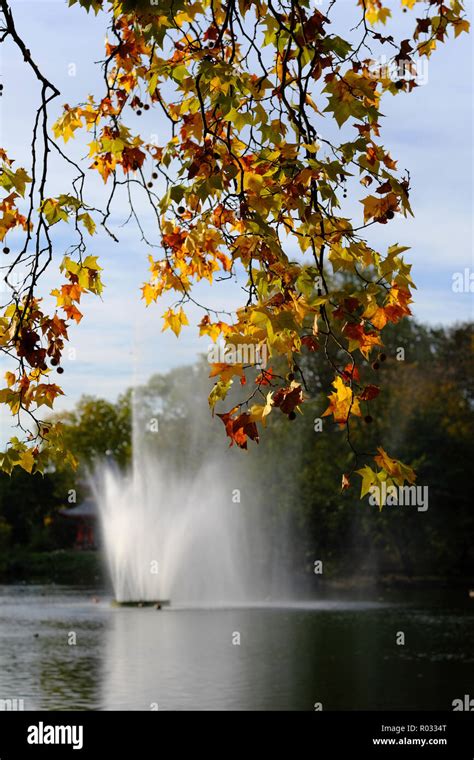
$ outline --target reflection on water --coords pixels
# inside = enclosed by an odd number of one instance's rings
[[[108,599],[95,604],[92,592],[62,587],[0,587],[0,699],[24,698],[26,709],[130,709],[143,710],[158,709],[312,710],[317,701],[326,709],[451,709],[452,700],[471,692],[474,679],[474,646],[472,632],[474,605],[469,599],[428,600],[425,594],[402,604],[391,600],[347,601],[322,600],[309,604],[292,603],[278,606],[199,609],[136,609],[112,608]],[[396,646],[398,631],[405,633],[405,646]],[[76,634],[76,645],[69,644],[71,632]]]

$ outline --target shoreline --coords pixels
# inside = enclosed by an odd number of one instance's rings
[[[0,556],[0,583],[6,585],[21,583],[28,585],[40,583],[79,586],[96,586],[101,589],[111,588],[107,574],[104,554],[99,550],[87,550],[61,549],[47,552],[31,551],[22,548],[9,550]],[[467,576],[428,576],[416,575],[411,577],[398,573],[388,572],[377,574],[356,573],[352,576],[336,575],[320,577],[313,583],[309,582],[309,577],[301,576],[302,586],[319,596],[328,592],[370,591],[381,592],[388,590],[422,590],[445,591],[452,590],[469,592],[474,590],[474,578]]]

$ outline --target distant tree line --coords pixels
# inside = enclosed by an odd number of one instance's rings
[[[142,449],[191,474],[212,458],[220,457],[260,514],[263,527],[270,536],[287,536],[270,550],[295,576],[314,581],[314,562],[321,561],[328,577],[368,575],[436,576],[447,580],[474,575],[474,512],[471,505],[472,436],[474,411],[472,324],[464,324],[446,328],[430,328],[407,320],[387,331],[382,359],[362,368],[368,382],[376,383],[379,372],[384,374],[383,394],[369,403],[352,434],[361,447],[381,444],[417,470],[417,483],[429,487],[429,507],[424,513],[411,506],[385,506],[382,510],[359,497],[360,479],[355,477],[348,490],[340,490],[340,473],[352,467],[351,453],[344,441],[346,431],[321,416],[328,403],[322,389],[328,384],[330,369],[318,352],[303,354],[301,363],[307,383],[304,413],[291,422],[285,414],[271,414],[268,423],[273,433],[246,453],[234,447],[222,454],[221,433],[206,408],[195,403],[196,395],[210,387],[208,361],[203,357],[195,365],[152,376],[145,386],[128,391],[115,402],[84,396],[73,410],[62,415],[68,445],[81,462],[77,473],[66,467],[50,467],[44,476],[31,476],[17,468],[10,476],[0,474],[0,552],[19,545],[44,550],[70,545],[74,536],[53,515],[68,504],[67,493],[76,488],[79,500],[85,491],[86,473],[105,460],[125,469],[130,465],[134,436],[137,457]]]

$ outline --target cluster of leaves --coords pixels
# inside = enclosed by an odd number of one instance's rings
[[[2,0],[0,8],[2,14],[1,43],[10,40],[16,47],[40,84],[40,102],[33,125],[31,147],[31,169],[13,167],[15,163],[4,148],[0,148],[0,186],[6,195],[0,200],[0,238],[7,263],[1,266],[3,284],[0,311],[0,351],[10,359],[12,369],[5,374],[6,386],[0,390],[0,402],[8,407],[15,418],[22,437],[13,436],[1,458],[0,467],[9,474],[14,466],[20,466],[28,472],[42,472],[51,459],[64,459],[75,467],[75,458],[64,446],[61,423],[41,420],[42,406],[52,410],[55,399],[63,393],[62,388],[49,377],[52,371],[62,374],[61,360],[68,337],[69,320],[80,321],[82,315],[77,306],[83,293],[101,294],[100,269],[95,257],[87,256],[83,232],[94,235],[96,224],[90,212],[102,213],[87,206],[83,200],[84,171],[65,156],[52,137],[48,117],[48,105],[60,93],[40,70],[27,46],[18,33],[9,3]],[[56,308],[49,314],[43,298],[38,295],[38,282],[53,259],[51,228],[59,222],[73,222],[78,240],[70,246],[59,267],[67,280],[50,294],[56,298]],[[72,192],[55,197],[48,197],[49,157],[54,149],[67,164],[76,167],[78,174],[72,184]],[[12,236],[14,251],[7,244],[7,235]],[[101,220],[106,223],[105,213]]]
[[[82,129],[90,131],[89,165],[111,189],[102,222],[105,226],[117,186],[127,186],[133,216],[150,248],[132,199],[131,187],[139,187],[156,221],[161,256],[150,255],[150,280],[142,286],[147,306],[166,293],[175,293],[176,303],[163,314],[163,327],[179,334],[188,321],[183,305],[194,303],[193,285],[246,275],[247,302],[233,314],[204,308],[199,334],[225,342],[226,351],[252,346],[255,355],[271,356],[272,363],[288,365],[284,372],[262,369],[244,400],[219,414],[231,443],[246,449],[248,440],[259,441],[259,426],[278,410],[292,421],[308,396],[300,357],[307,352],[322,351],[335,376],[327,414],[345,428],[354,454],[352,470],[343,477],[344,488],[360,459],[350,440],[351,419],[362,415],[360,406],[380,393],[377,384],[360,384],[358,366],[382,346],[382,329],[410,314],[412,279],[403,255],[407,248],[394,243],[384,255],[370,247],[365,234],[372,225],[389,223],[396,214],[411,215],[409,174],[402,175],[380,139],[381,97],[409,92],[417,85],[409,71],[417,57],[429,57],[439,42],[469,29],[460,0],[400,0],[403,8],[417,11],[412,36],[398,41],[387,31],[376,31],[392,14],[379,0],[359,0],[360,22],[351,42],[330,31],[332,3],[324,14],[309,0],[209,0],[185,1],[70,0],[70,4],[109,14],[111,39],[106,42],[103,97],[65,108],[53,128],[55,138],[66,142]],[[91,234],[95,232],[94,211],[83,202],[81,173],[77,194],[41,199],[39,221],[47,231],[52,224],[73,218],[81,241],[61,265],[69,282],[53,293],[68,319],[81,320],[78,302],[83,292],[100,293],[100,268],[93,257],[83,259],[84,245],[80,224]],[[208,399],[211,407],[224,403],[236,376],[244,389],[252,364],[222,362],[210,368],[216,383]],[[124,119],[156,108],[170,133],[160,144],[132,133]],[[370,478],[402,483],[415,477],[407,467],[379,449]],[[28,291],[23,307],[17,300],[13,313],[5,316],[5,330],[22,313],[24,328],[31,333],[32,292]],[[359,187],[363,212],[360,224],[344,216],[342,209],[348,190],[356,198]],[[405,67],[402,78],[394,82],[374,58],[387,52]],[[51,338],[45,354],[57,359],[67,325],[55,314],[62,326]],[[341,130],[341,142],[319,134],[315,125],[333,119]],[[27,361],[39,350],[36,339],[30,338]],[[17,328],[13,333],[14,347],[24,352]],[[364,488],[368,482],[367,470],[361,470]],[[32,366],[44,373],[44,362]]]
[[[64,393],[59,385],[50,381],[49,376],[54,367],[61,373],[60,361],[68,335],[68,320],[79,322],[82,316],[76,305],[84,292],[100,294],[102,290],[100,275],[101,268],[93,255],[77,261],[66,255],[59,267],[68,281],[50,294],[56,297],[57,310],[51,315],[45,314],[40,298],[36,297],[34,289],[39,276],[39,256],[28,253],[28,244],[33,231],[32,212],[26,217],[17,209],[17,198],[24,198],[27,185],[34,182],[23,168],[13,169],[13,162],[2,149],[0,156],[2,163],[0,184],[8,194],[0,205],[3,215],[0,221],[0,236],[3,240],[10,230],[19,227],[28,234],[24,249],[9,266],[5,281],[12,292],[11,300],[3,309],[0,319],[0,345],[2,352],[15,359],[17,366],[15,371],[7,371],[5,375],[6,387],[0,390],[0,403],[7,405],[26,437],[22,441],[16,436],[11,438],[7,449],[1,456],[0,467],[8,473],[17,465],[29,472],[36,471],[42,472],[51,455],[64,455],[74,467],[76,459],[63,447],[61,424],[41,421],[38,411],[43,405],[52,410],[55,399]],[[43,198],[39,210],[39,225],[43,226],[48,238],[50,228],[60,220],[68,221],[73,211],[91,235],[96,225],[78,199],[64,194],[57,199]],[[29,257],[32,261],[30,275],[11,286],[9,280],[19,262],[24,266]],[[34,422],[33,431],[25,426],[22,414]],[[42,444],[46,440],[48,444],[48,453],[42,452]],[[3,251],[9,255],[10,249],[6,246]],[[59,309],[64,312],[65,317],[60,316]]]

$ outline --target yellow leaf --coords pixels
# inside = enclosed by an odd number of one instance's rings
[[[205,315],[201,321],[199,325],[199,336],[209,335],[214,343],[221,334],[226,335],[229,331],[229,325],[220,321],[212,323],[208,315]]]
[[[86,212],[79,214],[78,219],[82,221],[85,227],[91,236],[95,233],[96,225],[94,221],[90,215]]]
[[[252,405],[249,410],[250,414],[251,420],[255,422],[261,422],[264,426],[266,421],[265,419],[271,412],[273,407],[272,392],[269,392],[266,397],[266,403],[263,405]]]
[[[98,264],[98,257],[96,256],[87,256],[84,261],[83,260],[82,266],[87,268],[92,269],[95,271],[101,271],[102,267]]]
[[[387,19],[392,15],[390,10],[382,5],[381,0],[359,0],[359,4],[364,8],[366,18],[369,24],[373,25],[377,23],[385,24]]]
[[[456,38],[463,32],[464,32],[468,33],[470,28],[470,23],[466,19],[462,19],[460,20],[454,24],[454,34]]]
[[[357,474],[361,475],[362,479],[361,491],[360,498],[363,498],[378,481],[377,473],[372,470],[368,465],[365,465],[364,468],[357,470]]]
[[[164,325],[162,329],[162,332],[169,328],[174,332],[177,337],[180,335],[181,329],[183,325],[188,325],[189,323],[186,315],[181,306],[179,312],[175,312],[172,308],[168,309],[163,315]]]
[[[234,376],[244,377],[243,367],[242,364],[213,363],[211,366],[210,378],[220,376],[222,381],[226,381],[230,379]]]
[[[153,301],[155,301],[157,297],[157,288],[149,283],[145,283],[142,287],[142,296],[145,301],[147,307]]]
[[[35,459],[31,450],[26,450],[20,454],[20,457],[18,461],[19,466],[23,468],[26,472],[31,473],[35,463]]]
[[[416,479],[416,475],[412,468],[409,467],[398,460],[391,458],[381,446],[376,449],[379,453],[374,457],[374,461],[399,485],[403,485],[404,481],[406,480],[411,483],[414,483]]]
[[[360,201],[364,207],[364,223],[368,222],[371,219],[379,220],[383,218],[387,212],[391,211],[394,212],[398,210],[398,199],[395,193],[391,192],[386,195],[381,197],[376,197],[371,195]]]
[[[332,414],[334,415],[334,421],[342,425],[346,424],[349,414],[353,414],[357,416],[361,416],[359,401],[354,395],[350,386],[344,384],[343,380],[338,376],[333,383],[335,390],[329,397],[330,404],[322,416],[326,416]]]
[[[258,193],[262,187],[264,180],[262,176],[254,173],[246,172],[244,176],[243,187],[244,190],[250,190]]]
[[[74,131],[77,129],[82,127],[81,109],[77,108],[70,109],[66,104],[64,112],[53,125],[53,131],[56,138],[62,137],[65,143],[74,135]]]

